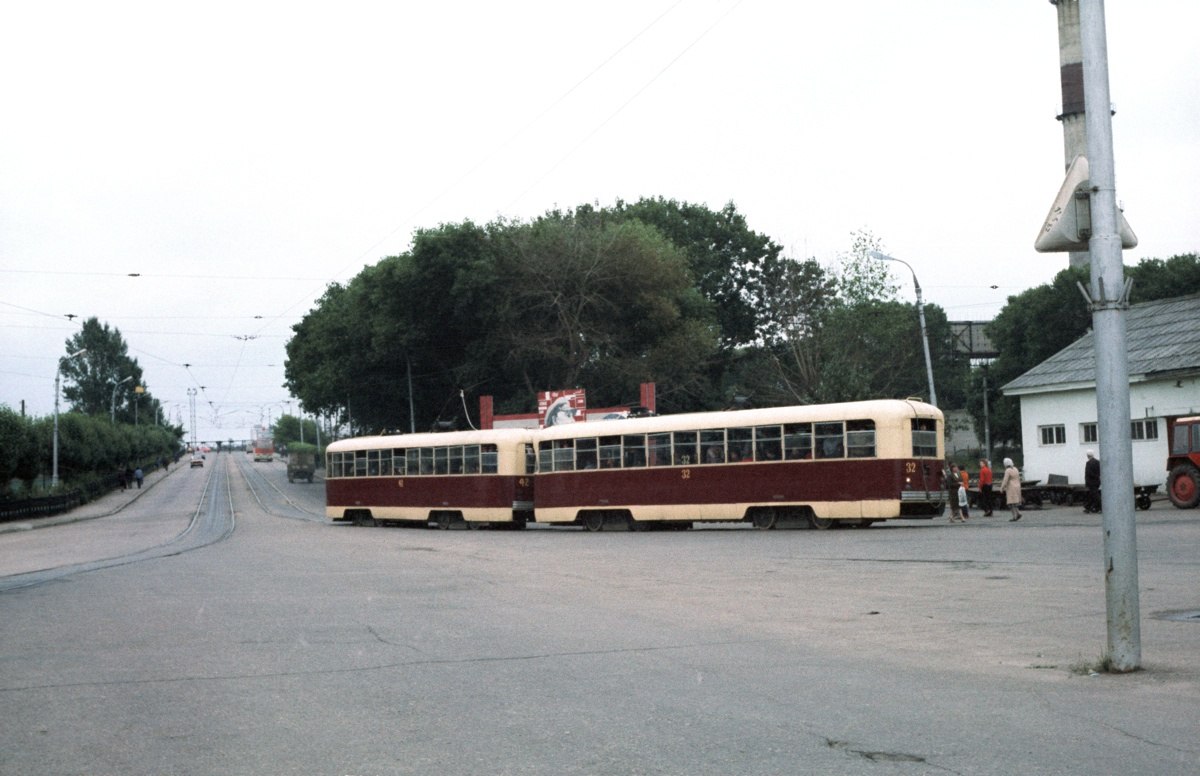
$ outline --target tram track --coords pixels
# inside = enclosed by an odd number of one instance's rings
[[[206,470],[206,480],[199,500],[186,528],[167,542],[114,556],[11,575],[0,579],[0,592],[30,587],[84,573],[174,556],[213,545],[230,537],[236,528],[232,489],[226,466],[214,466]]]
[[[269,479],[265,473],[241,458],[237,458],[237,468],[248,490],[263,511],[273,516],[288,519],[325,523],[324,512],[317,512],[295,501],[276,484]],[[279,509],[275,506],[280,500],[300,514],[290,513]],[[262,497],[268,491],[274,491],[276,499]],[[254,481],[260,483],[257,488]]]

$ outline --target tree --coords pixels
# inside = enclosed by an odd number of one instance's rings
[[[80,331],[65,342],[67,355],[60,359],[60,368],[64,379],[63,396],[75,411],[96,416],[109,416],[115,409],[117,420],[132,423],[136,417],[144,416],[152,423],[159,403],[144,390],[141,368],[136,359],[130,358],[127,353],[128,348],[119,330],[100,323],[94,316],[84,322]]]
[[[494,318],[490,321],[488,343],[493,358],[529,398],[542,389],[585,385],[599,403],[616,403],[637,395],[637,383],[657,378],[669,387],[662,397],[686,389],[698,378],[716,346],[709,306],[694,289],[684,253],[654,229],[635,221],[605,224],[557,214],[508,231],[506,249],[499,254],[500,304],[493,305]]]
[[[272,427],[272,437],[277,448],[282,447],[289,448],[300,442],[302,437],[305,443],[317,443],[317,427],[314,420],[298,418],[289,414],[283,414],[275,422]]]
[[[38,474],[36,464],[37,457],[36,443],[32,426],[27,418],[4,405],[0,405],[0,497],[7,493],[10,481],[17,479],[29,482]]]
[[[640,221],[656,228],[686,256],[695,287],[714,307],[720,348],[725,353],[760,341],[764,319],[761,312],[764,293],[770,289],[769,280],[781,258],[782,249],[768,237],[752,230],[732,201],[716,212],[704,205],[659,198],[642,198],[634,203],[617,202],[611,209],[597,211],[587,205],[576,210],[576,218],[594,217],[606,221],[615,219]]]
[[[1176,255],[1166,260],[1156,259],[1147,259],[1127,269],[1126,274],[1134,280],[1131,297],[1133,303],[1176,297],[1200,292],[1200,256],[1193,253]]]
[[[537,390],[584,384],[597,402],[616,403],[637,395],[637,382],[658,377],[678,392],[692,386],[711,358],[714,340],[710,305],[693,289],[685,256],[656,230],[634,221],[604,221],[555,213],[526,224],[498,221],[483,227],[467,222],[418,231],[410,251],[367,268],[346,286],[331,286],[317,307],[295,326],[286,369],[288,386],[311,410],[340,412],[346,405],[359,429],[407,428],[409,390],[423,429],[433,420],[458,414],[467,392],[493,394],[499,411],[531,410]]]

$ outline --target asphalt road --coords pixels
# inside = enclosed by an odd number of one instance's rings
[[[1138,517],[1144,671],[1126,675],[1088,675],[1106,645],[1100,520],[1075,509],[1030,510],[1020,523],[976,517],[967,525],[910,521],[828,532],[730,529],[647,534],[536,528],[523,532],[358,528],[324,522],[320,484],[287,484],[283,466],[227,454],[209,457],[207,468],[175,470],[111,516],[0,536],[0,774],[1195,774],[1200,766],[1200,619],[1166,619],[1171,612],[1200,610],[1200,516],[1159,503]]]

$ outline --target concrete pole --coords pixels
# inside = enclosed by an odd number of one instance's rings
[[[1056,118],[1062,123],[1064,142],[1064,170],[1068,167],[1076,157],[1088,153],[1083,71],[1083,55],[1080,32],[1080,0],[1050,0],[1057,8],[1060,55],[1060,77],[1062,97],[1062,111]],[[1074,251],[1069,253],[1069,267],[1087,267],[1091,258],[1087,251]]]
[[[1091,258],[1091,290],[1102,489],[1106,492],[1103,502],[1104,551],[1108,634],[1107,653],[1113,670],[1123,672],[1139,669],[1141,661],[1138,576],[1133,491],[1129,374],[1126,341],[1127,288],[1124,279],[1116,197],[1104,6],[1103,0],[1079,0],[1086,103],[1092,108],[1086,114],[1091,203],[1092,233],[1088,244]]]

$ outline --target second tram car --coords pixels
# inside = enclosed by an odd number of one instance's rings
[[[936,407],[916,400],[882,400],[847,403],[688,414],[570,424],[539,431],[535,513],[537,522],[582,525],[596,531],[611,523],[637,528],[652,524],[688,526],[694,521],[747,521],[762,529],[800,520],[820,530],[836,524],[863,525],[894,518],[929,518],[943,513],[942,464],[944,458],[943,415]]]
[[[351,438],[332,443],[327,447],[326,516],[335,521],[347,520],[371,526],[380,521],[415,522],[446,528],[462,523],[469,527],[488,525],[522,528],[533,515],[533,431],[503,429]]]

